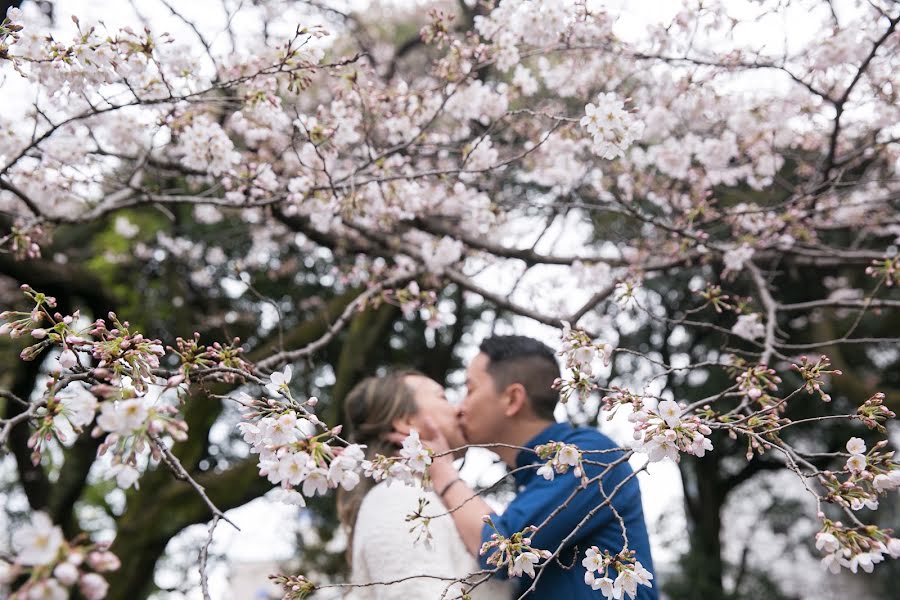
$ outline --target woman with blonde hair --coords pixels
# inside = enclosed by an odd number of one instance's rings
[[[410,486],[400,482],[375,482],[370,478],[363,478],[357,488],[339,495],[339,514],[342,522],[348,529],[348,556],[351,566],[351,583],[361,585],[352,589],[346,598],[354,600],[431,600],[461,598],[475,583],[484,579],[476,560],[467,551],[450,516],[446,514],[438,494],[447,490],[426,490],[420,485]],[[350,442],[365,445],[366,458],[370,460],[378,454],[389,456],[396,454],[398,446],[389,439],[390,434],[438,429],[454,449],[463,446],[464,440],[458,422],[458,409],[447,401],[441,384],[414,370],[398,370],[381,377],[369,377],[355,386],[344,401],[344,434]],[[490,579],[469,592],[473,600],[506,600],[511,598],[511,589],[506,582]],[[417,525],[422,521],[408,521],[406,516],[418,512],[426,515],[445,515],[428,520],[429,540]]]

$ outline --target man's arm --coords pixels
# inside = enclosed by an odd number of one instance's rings
[[[556,475],[554,480],[548,481],[539,476],[532,479],[527,488],[518,495],[502,515],[494,519],[495,528],[504,536],[509,536],[530,526],[542,526],[540,530],[532,535],[533,547],[555,551],[562,541],[575,531],[588,514],[592,513],[590,530],[595,532],[611,528],[609,535],[614,538],[620,538],[617,519],[606,498],[621,481],[632,474],[626,463],[613,468],[602,477],[602,493],[596,480],[583,489],[571,470],[567,473]],[[639,489],[635,481],[623,486],[615,496],[615,505],[621,509],[640,502]],[[604,467],[585,465],[587,477],[592,478],[604,471]],[[568,543],[576,545],[581,537],[577,532]],[[565,505],[548,522],[543,523],[556,509]],[[479,557],[483,567],[485,564],[486,557]],[[490,532],[485,528],[484,536]]]

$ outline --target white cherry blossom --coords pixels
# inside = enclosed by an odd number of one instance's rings
[[[13,544],[18,550],[17,560],[22,564],[38,566],[48,564],[56,558],[64,543],[64,539],[60,528],[52,523],[49,516],[43,512],[36,512],[32,515],[31,523],[23,526],[13,533]]]

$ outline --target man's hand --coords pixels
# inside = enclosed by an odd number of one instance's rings
[[[446,457],[452,465],[453,458],[449,444],[446,438],[435,424],[431,418],[426,416],[423,421],[422,431],[419,432],[420,436],[420,440],[424,446],[432,451],[435,456],[435,460],[441,460]],[[387,439],[398,446],[402,446],[403,442],[409,435],[411,430],[407,430],[403,431],[395,429],[394,432],[387,434]]]

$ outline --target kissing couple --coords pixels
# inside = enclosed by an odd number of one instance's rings
[[[442,384],[416,371],[399,370],[360,381],[344,400],[344,431],[350,442],[365,445],[366,458],[396,455],[401,444],[419,441],[434,453],[426,472],[431,485],[364,478],[356,488],[339,496],[339,514],[349,532],[348,543],[352,587],[346,598],[353,600],[424,599],[527,600],[622,598],[657,600],[650,547],[637,479],[617,444],[596,429],[556,422],[554,415],[560,397],[553,384],[561,375],[554,351],[542,342],[525,336],[495,336],[484,339],[466,371],[466,395],[459,407],[447,401]],[[453,461],[462,457],[467,446],[486,446],[496,453],[514,478],[516,496],[500,514],[460,477]],[[416,543],[423,533],[412,514],[424,517],[428,544]],[[626,545],[631,554],[613,565],[604,557],[620,555]]]

